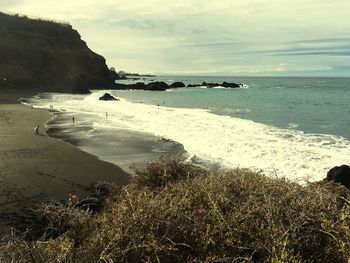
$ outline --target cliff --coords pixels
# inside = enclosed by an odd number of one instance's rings
[[[82,39],[77,31],[73,29],[72,25],[43,20],[33,19],[5,14],[0,12],[0,89],[28,89],[40,91],[53,92],[86,93],[91,89],[110,88],[115,84],[113,79],[103,57],[91,51]]]

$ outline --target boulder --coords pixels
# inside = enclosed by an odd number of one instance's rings
[[[217,83],[208,83],[204,82],[203,81],[202,86],[206,86],[208,88],[212,88],[221,86],[221,84]]]
[[[143,82],[138,82],[136,83],[130,84],[126,84],[116,83],[115,87],[116,89],[125,90],[143,90],[147,87],[146,86]]]
[[[105,93],[104,95],[99,98],[99,100],[109,101],[114,100],[119,100],[108,93]]]
[[[169,85],[164,82],[151,82],[146,85],[146,90],[159,91],[164,91],[169,88]]]
[[[341,184],[348,188],[350,188],[350,167],[347,165],[342,165],[340,166],[336,166],[331,169],[327,172],[327,177],[323,180],[328,181],[333,181]]]
[[[199,87],[203,85],[200,84],[188,84],[187,87]]]
[[[239,88],[243,86],[242,84],[232,83],[224,82],[220,84],[221,83],[212,83],[202,82],[202,84],[190,84],[186,87],[197,87],[204,86],[208,88],[220,87],[231,88]]]
[[[164,91],[169,88],[169,85],[164,82],[153,82],[146,84],[142,82],[136,82],[138,83],[130,84],[124,84],[116,83],[116,84],[115,88],[118,89],[124,90],[128,89],[135,90],[143,90],[160,91]]]
[[[233,83],[224,82],[220,85],[226,88],[240,88],[241,86],[240,84],[234,83]]]
[[[146,89],[146,87],[145,83],[141,82],[137,82],[136,84],[134,84],[131,85],[133,90],[134,89],[142,90]]]
[[[185,87],[185,84],[182,82],[175,82],[171,84],[170,83],[170,88],[181,88]]]

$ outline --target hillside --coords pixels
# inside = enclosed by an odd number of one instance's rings
[[[63,92],[86,93],[89,89],[111,87],[114,85],[114,81],[107,67],[103,57],[91,51],[82,39],[77,31],[73,29],[71,25],[49,21],[11,15],[0,12],[0,89],[28,89],[51,92]]]

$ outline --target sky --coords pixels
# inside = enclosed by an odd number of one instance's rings
[[[53,1],[47,0],[0,0],[0,11],[68,22],[79,31],[83,39],[93,51],[104,56],[109,67],[132,72],[158,74],[193,75],[260,76],[337,76],[350,77],[350,0],[176,0],[68,0]]]

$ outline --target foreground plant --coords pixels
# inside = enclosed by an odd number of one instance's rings
[[[77,223],[67,226],[58,238],[48,240],[46,245],[37,240],[28,244],[30,250],[45,256],[58,262],[348,262],[350,258],[350,224],[349,191],[341,186],[320,183],[303,186],[281,179],[273,179],[246,169],[240,169],[211,172],[183,163],[179,158],[162,158],[151,162],[143,169],[138,169],[132,182],[109,198],[102,213],[88,216],[88,220],[81,224]],[[2,252],[6,248],[10,251],[25,245],[4,243]],[[75,222],[82,222],[76,219],[80,212],[76,211]],[[59,218],[68,218],[64,212]]]

